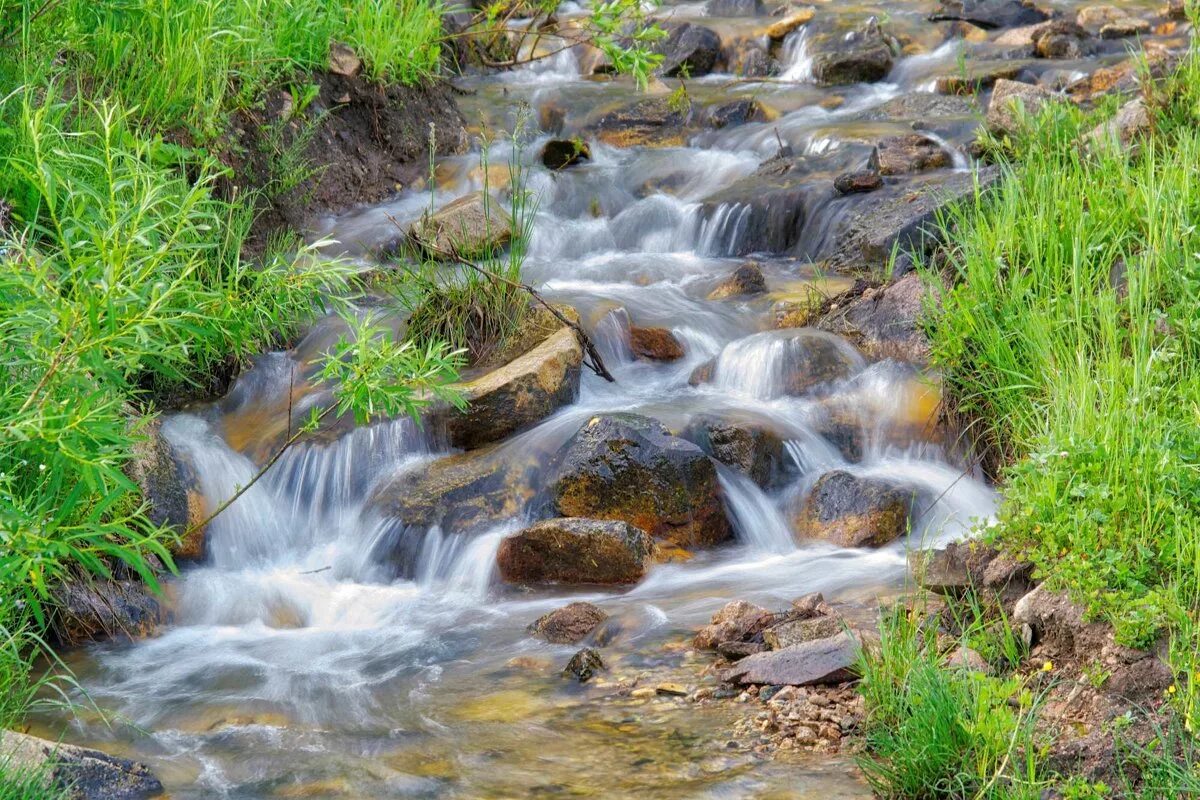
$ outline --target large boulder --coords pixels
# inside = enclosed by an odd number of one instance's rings
[[[535,425],[561,408],[575,402],[579,393],[583,352],[575,332],[563,324],[534,347],[506,364],[460,386],[463,395],[468,404],[464,411],[443,407],[433,415],[443,423],[453,445],[465,449],[472,449],[501,440]]]
[[[849,633],[843,632],[831,637],[813,640],[766,652],[750,655],[738,661],[736,665],[722,674],[723,681],[747,685],[784,685],[801,686],[835,684],[853,680],[858,676],[855,667],[862,646],[859,639]]]
[[[437,259],[458,257],[473,258],[493,255],[507,245],[511,238],[513,221],[495,199],[478,191],[459,198],[417,221],[409,230],[409,238],[429,256]]]
[[[1032,25],[1046,20],[1046,14],[1026,0],[942,0],[941,7],[928,17],[933,21],[963,21],[984,29],[998,29]]]
[[[859,477],[841,470],[833,470],[819,479],[806,500],[797,519],[797,532],[803,538],[824,540],[843,547],[881,547],[903,536],[906,532],[912,500],[911,493],[880,480]]]
[[[731,529],[722,504],[715,466],[698,446],[671,434],[657,421],[630,413],[592,417],[563,447],[545,491],[548,503],[559,515],[625,521],[659,539],[684,548],[716,545],[731,537]]]
[[[817,327],[849,339],[870,358],[878,360],[889,358],[919,364],[927,363],[930,352],[930,344],[921,322],[922,317],[933,296],[917,272],[911,272],[885,287],[867,289],[857,296],[838,304],[817,322]]]
[[[698,445],[716,460],[745,474],[761,487],[769,486],[782,469],[784,462],[784,447],[782,438],[771,430],[759,424],[712,416],[703,416],[691,422],[683,435]]]
[[[827,86],[874,82],[884,79],[891,70],[894,60],[892,43],[882,32],[877,24],[869,24],[862,29],[845,35],[835,33],[819,38],[813,46],[812,74],[817,83]]]
[[[1022,115],[1035,116],[1046,104],[1055,100],[1056,94],[1040,86],[1009,80],[1000,80],[995,85],[987,111],[986,124],[989,130],[998,135],[1012,135],[1018,133],[1022,126]]]
[[[48,796],[64,797],[68,800],[146,800],[162,796],[163,785],[144,764],[114,757],[98,751],[66,744],[58,744],[29,735],[10,731],[0,731],[0,762],[10,774],[43,774]]]
[[[528,632],[553,644],[574,644],[584,640],[610,616],[592,603],[575,602],[543,615],[528,627]]]
[[[668,26],[669,36],[654,47],[664,57],[657,70],[658,74],[668,77],[688,76],[699,77],[713,72],[720,66],[722,58],[721,37],[715,32],[702,26],[690,23],[682,23]]]
[[[539,522],[502,541],[497,554],[497,562],[501,578],[509,583],[622,584],[635,583],[642,578],[653,560],[656,544],[646,532],[623,521],[573,518],[558,518]]]

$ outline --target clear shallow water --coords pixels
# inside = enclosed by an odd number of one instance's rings
[[[784,43],[785,79],[751,83],[718,76],[693,83],[696,98],[754,96],[779,112],[776,121],[696,134],[686,147],[618,149],[594,142],[591,163],[553,176],[535,164],[545,134],[491,147],[490,164],[521,159],[539,203],[524,277],[550,298],[574,305],[618,380],[610,385],[586,373],[579,402],[502,446],[514,461],[552,452],[595,413],[635,410],[680,431],[699,414],[718,414],[765,425],[787,439],[788,479],[768,493],[731,469],[720,473],[735,543],[682,562],[658,565],[637,587],[621,592],[525,592],[498,584],[492,567],[499,540],[526,521],[523,512],[477,537],[447,536],[437,529],[416,534],[414,567],[399,575],[378,556],[380,542],[397,532],[365,504],[375,487],[448,451],[407,421],[376,425],[331,442],[298,446],[211,526],[206,562],[190,568],[168,588],[175,621],[156,637],[129,645],[102,644],[71,656],[81,684],[112,725],[85,711],[73,723],[47,717],[44,732],[147,761],[177,798],[376,797],[478,797],[847,798],[868,796],[844,760],[797,756],[766,763],[725,744],[739,707],[695,706],[671,697],[639,702],[617,694],[617,681],[666,679],[697,685],[714,681],[680,643],[720,605],[738,597],[777,607],[808,591],[862,603],[904,585],[906,547],[960,536],[994,512],[994,494],[928,435],[938,399],[936,384],[900,364],[868,362],[840,343],[841,379],[806,398],[786,396],[782,380],[792,344],[771,332],[771,303],[813,284],[833,292],[847,282],[797,258],[761,259],[771,293],[762,297],[708,302],[710,289],[736,268],[742,210],[705,204],[705,199],[751,173],[781,145],[854,164],[877,138],[911,130],[910,123],[878,118],[871,111],[952,68],[962,46],[922,19],[930,2],[820,6],[819,12],[857,20],[887,10],[896,29],[915,44],[883,83],[825,91],[810,84],[803,28]],[[338,323],[327,320],[292,351],[265,355],[223,402],[170,418],[163,430],[195,463],[207,502],[214,506],[247,481],[287,425],[288,389],[310,359],[337,337]],[[887,479],[913,489],[919,499],[910,540],[871,552],[795,543],[788,520],[818,476],[835,467]],[[477,93],[463,104],[466,115],[500,129],[511,125],[518,103],[560,105],[570,124],[637,97],[630,85],[582,79],[573,52],[536,67],[465,83]],[[531,639],[524,626],[571,599],[590,599],[614,616],[604,656],[610,671],[585,688],[569,684],[556,674],[574,650]],[[415,190],[383,205],[320,221],[314,233],[361,257],[395,235],[390,217],[410,222],[429,205],[429,193]],[[628,322],[670,327],[687,353],[674,365],[636,361],[625,345]],[[483,185],[478,152],[438,164],[438,205]],[[833,414],[849,415],[862,453],[849,460],[826,434]],[[762,20],[708,20],[726,35],[754,29]],[[691,370],[716,358],[712,383],[688,387]],[[936,131],[951,147],[965,142],[970,122]],[[323,397],[301,381],[296,417]],[[679,19],[703,15],[701,4],[670,7]]]

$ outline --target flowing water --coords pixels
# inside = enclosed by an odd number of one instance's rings
[[[536,163],[545,133],[490,147],[491,164],[521,159],[538,204],[524,277],[549,298],[576,307],[618,380],[610,384],[586,372],[578,402],[501,446],[512,460],[553,451],[595,413],[634,410],[679,431],[700,415],[717,414],[771,427],[787,440],[787,482],[768,493],[734,470],[721,469],[720,482],[737,541],[688,560],[656,566],[639,585],[621,592],[520,591],[498,583],[492,566],[499,541],[527,521],[524,512],[478,536],[406,529],[378,516],[365,502],[375,486],[449,452],[408,420],[381,424],[295,447],[209,528],[206,561],[188,568],[168,588],[175,621],[159,634],[133,644],[99,644],[71,657],[81,685],[110,722],[84,710],[75,721],[43,719],[47,732],[149,762],[175,798],[460,797],[850,798],[869,795],[846,760],[807,755],[761,761],[743,747],[727,747],[737,704],[692,705],[678,699],[634,700],[615,692],[616,681],[642,676],[705,684],[704,662],[679,644],[717,608],[736,597],[777,608],[812,590],[852,604],[895,592],[906,580],[906,547],[962,536],[994,513],[994,493],[928,432],[938,399],[936,383],[895,361],[872,363],[829,333],[794,340],[771,331],[771,303],[814,287],[833,292],[849,284],[806,261],[828,238],[834,216],[814,219],[787,257],[760,258],[771,292],[761,297],[708,302],[707,293],[741,263],[747,208],[704,202],[772,157],[781,147],[830,159],[834,169],[861,167],[872,140],[912,130],[912,122],[881,118],[873,110],[900,95],[930,90],[933,77],[953,71],[963,49],[980,49],[925,21],[928,2],[819,4],[818,13],[850,26],[877,14],[911,45],[884,82],[823,90],[812,84],[807,30],[792,33],[780,46],[781,78],[754,82],[719,74],[691,82],[695,101],[753,97],[774,110],[776,120],[694,133],[685,146],[617,148],[593,141],[591,162],[553,175]],[[210,508],[247,482],[289,423],[288,393],[309,360],[336,339],[340,323],[327,319],[292,351],[264,355],[221,402],[169,417],[163,432],[194,464]],[[834,467],[911,487],[919,499],[909,541],[861,552],[794,541],[788,517],[818,477]],[[570,50],[542,63],[498,76],[464,79],[466,117],[493,130],[511,130],[521,107],[561,110],[568,129],[638,96],[628,83],[581,76],[578,54]],[[531,639],[524,626],[569,599],[591,599],[613,615],[604,654],[610,672],[582,687],[557,674],[574,649]],[[362,259],[428,206],[430,193],[416,188],[383,205],[320,221],[313,234]],[[833,353],[843,377],[817,395],[786,395],[783,380],[796,351],[818,343]],[[672,329],[687,355],[674,364],[633,359],[626,342],[629,321]],[[482,185],[479,151],[438,164],[438,205]],[[728,37],[751,36],[768,19],[706,19],[702,3],[667,7],[674,18],[702,20]],[[927,126],[956,153],[954,170],[970,166],[960,151],[975,124],[971,121]],[[830,437],[827,421],[833,412],[850,415],[854,447]],[[711,382],[689,387],[691,370],[715,358]],[[313,389],[290,410],[297,420],[325,396]],[[378,556],[384,545],[405,551],[402,567]],[[1048,61],[1040,67],[1068,73],[1090,65]]]

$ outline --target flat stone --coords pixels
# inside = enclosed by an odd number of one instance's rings
[[[765,33],[768,38],[777,41],[782,41],[791,33],[812,20],[815,15],[815,8],[807,6],[790,12],[767,27]]]
[[[850,681],[857,677],[855,666],[861,645],[854,636],[844,632],[832,637],[806,642],[781,649],[748,656],[721,675],[724,681],[743,685],[758,684],[801,686],[835,684]]]
[[[1020,0],[942,0],[941,8],[928,17],[933,21],[962,21],[987,29],[999,29],[1029,25],[1046,20],[1046,14],[1035,7],[1031,3]]]
[[[771,650],[780,650],[794,645],[835,636],[845,628],[844,622],[837,616],[818,616],[810,619],[790,620],[772,626],[763,631],[763,639]]]
[[[883,187],[882,175],[879,171],[870,169],[844,173],[835,178],[834,187],[842,195],[873,192]]]

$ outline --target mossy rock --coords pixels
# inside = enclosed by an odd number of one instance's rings
[[[817,482],[802,508],[797,521],[797,531],[802,538],[824,540],[843,547],[881,547],[905,535],[911,506],[911,493],[883,481],[855,476],[840,469],[825,474]]]
[[[508,583],[615,584],[634,584],[643,577],[653,560],[655,549],[654,541],[646,532],[623,521],[570,518],[559,518],[539,522],[503,540],[497,554],[497,563],[501,577]]]

